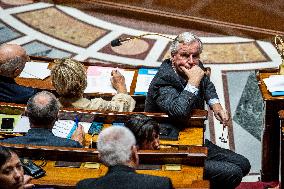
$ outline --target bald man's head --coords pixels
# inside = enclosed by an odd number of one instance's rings
[[[57,119],[58,112],[60,107],[59,102],[55,96],[51,93],[46,91],[42,91],[30,98],[27,104],[27,114],[29,118],[30,124],[31,122],[31,127],[38,127],[50,129],[54,126],[53,125]]]
[[[18,45],[14,44],[5,44],[0,46],[0,75],[13,78],[18,76],[22,71],[25,65],[25,63],[28,59],[25,49]]]

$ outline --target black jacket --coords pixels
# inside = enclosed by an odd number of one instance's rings
[[[14,80],[14,79],[2,76],[0,76],[0,101],[2,102],[19,103],[26,104],[29,98],[38,92],[36,89],[28,87],[21,86],[17,84]]]
[[[194,109],[204,109],[204,99],[207,103],[211,99],[218,98],[214,84],[210,80],[208,76],[204,76],[200,82],[198,95],[194,95],[194,94],[184,89],[187,84],[187,81],[177,74],[172,67],[172,63],[169,59],[163,60],[163,62],[157,73],[151,82],[148,91],[145,103],[145,112],[162,112],[167,113],[170,117],[177,118],[186,118],[190,113]],[[200,62],[199,67],[204,68],[202,63]]]
[[[169,178],[149,175],[141,174],[136,173],[134,169],[127,166],[121,165],[116,165],[118,166],[109,167],[109,169],[106,175],[102,177],[95,179],[96,178],[86,179],[81,181],[77,183],[76,189],[172,189],[172,183],[170,179]]]
[[[82,147],[80,143],[76,141],[68,139],[58,137],[53,134],[50,130],[41,128],[31,128],[25,136],[16,137],[12,138],[4,139],[5,140],[0,140],[0,142],[2,142],[14,144],[28,144],[33,145],[52,146],[73,147],[75,147],[81,148]]]

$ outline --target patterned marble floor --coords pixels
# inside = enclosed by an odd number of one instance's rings
[[[119,37],[128,37],[140,35],[149,32],[109,22],[73,8],[44,3],[33,3],[29,0],[0,0],[0,44],[5,43],[15,43],[23,46],[30,55],[48,56],[54,58],[71,57],[81,61],[86,60],[94,62],[103,62],[107,63],[112,62],[135,65],[159,66],[164,58],[169,56],[169,47],[170,39],[154,35],[145,36],[144,38],[130,41],[119,47],[111,47],[109,42]],[[222,132],[222,126],[212,116],[211,111],[210,114],[208,124],[211,128],[206,130],[206,137],[210,139],[220,146],[231,149],[248,157],[252,164],[251,175],[258,175],[260,168],[260,162],[262,122],[262,103],[255,76],[255,69],[264,68],[277,67],[281,61],[280,57],[272,44],[267,42],[233,36],[201,35],[201,39],[204,44],[204,50],[201,58],[205,65],[211,67],[212,72],[211,79],[215,84],[222,104],[227,108],[232,118],[232,127],[228,128],[229,143],[222,143],[219,139]],[[170,33],[163,34],[171,38],[175,38]],[[253,180],[257,178],[253,176],[253,179],[247,178],[249,180]]]

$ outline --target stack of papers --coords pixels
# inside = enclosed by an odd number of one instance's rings
[[[272,96],[284,96],[284,75],[272,75],[268,78],[263,79],[264,82],[266,86],[268,91],[271,92]]]
[[[127,92],[130,92],[130,89],[133,78],[135,71],[131,71],[109,67],[89,66],[87,72],[87,86],[84,92],[85,93],[110,93],[115,94],[117,90],[113,88],[111,82],[111,74],[112,70],[117,70],[125,77],[125,81],[127,90]]]
[[[40,79],[42,80],[49,76],[50,76],[51,72],[48,68],[49,63],[43,62],[26,62],[25,66],[23,70],[19,76],[19,77],[26,78],[31,78]]]

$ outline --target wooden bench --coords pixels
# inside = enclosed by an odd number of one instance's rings
[[[175,188],[209,188],[209,181],[203,180],[204,160],[207,154],[207,149],[203,146],[203,136],[204,122],[207,118],[207,111],[203,110],[194,110],[189,118],[185,123],[186,128],[180,131],[179,141],[161,140],[161,144],[166,148],[158,151],[140,151],[139,154],[141,164],[162,164],[162,170],[137,170],[137,172],[147,174],[161,176],[167,176],[172,179]],[[65,148],[39,147],[23,145],[14,145],[1,143],[1,145],[9,146],[14,150],[22,157],[27,157],[37,159],[43,157],[47,160],[44,168],[47,172],[47,175],[39,179],[33,181],[36,185],[43,187],[70,188],[74,188],[75,184],[80,180],[92,177],[96,178],[104,175],[107,171],[107,167],[101,165],[99,169],[88,169],[82,166],[78,168],[55,167],[55,162],[60,160],[71,161],[98,162],[97,150],[91,149],[79,149]],[[139,113],[143,113],[157,120],[159,123],[164,122],[171,121],[167,115],[162,113],[129,112],[129,113],[124,112],[120,113],[114,112],[102,112],[65,108],[60,110],[59,119],[74,119],[76,115],[83,121],[90,122],[103,118],[105,123],[104,126],[109,126],[114,121],[118,120],[124,122],[130,114]],[[23,113],[26,105],[7,103],[0,103],[0,114],[14,114],[19,115]],[[165,170],[165,164],[174,164],[182,164],[180,171],[173,171]],[[87,146],[89,146],[91,137],[90,135],[86,134]],[[1,136],[6,137],[14,133],[9,134],[5,133]],[[36,163],[41,163],[41,160],[35,160]]]
[[[88,110],[73,109],[69,108],[65,108],[60,110],[59,119],[69,119],[74,120],[77,115],[81,121],[86,122],[91,122],[103,119],[104,125],[106,127],[111,125],[114,121],[125,122],[130,114],[141,113],[148,115],[160,123],[167,122],[171,122],[170,118],[166,114],[162,113],[157,113],[135,112],[120,112],[122,113],[114,112],[100,112]],[[186,148],[188,146],[202,146],[203,144],[204,122],[207,118],[207,111],[203,110],[194,110],[191,115],[186,122],[182,125],[183,129],[179,133],[179,139],[175,141],[171,140],[160,140],[161,145],[163,145],[180,149]],[[0,114],[19,115],[23,113],[26,106],[22,104],[6,103],[0,103]],[[86,135],[87,146],[90,145],[91,135],[87,134]],[[9,134],[5,133],[2,133],[2,137],[9,137]],[[96,141],[96,136],[92,138]]]
[[[13,150],[21,157],[33,159],[36,164],[41,164],[44,160],[44,166],[42,168],[46,171],[46,175],[38,179],[34,179],[32,182],[40,187],[71,188],[75,187],[76,183],[80,180],[88,178],[97,178],[105,175],[108,168],[101,164],[98,169],[93,169],[85,168],[83,162],[79,168],[61,167],[55,167],[55,161],[84,162],[100,162],[97,151],[93,149],[56,147],[43,146],[25,145],[1,143],[0,145],[11,148]],[[175,188],[209,188],[209,181],[203,180],[203,173],[204,161],[207,156],[207,148],[203,147],[196,147],[192,146],[185,150],[147,150],[138,152],[140,164],[161,165],[161,170],[137,170],[138,173],[170,177]],[[175,171],[166,170],[166,164],[178,164],[181,166],[181,170]]]

